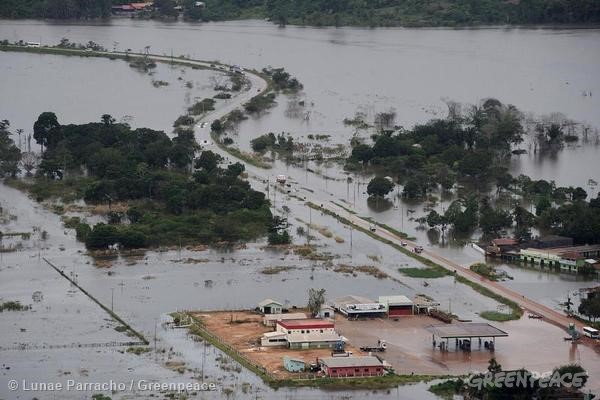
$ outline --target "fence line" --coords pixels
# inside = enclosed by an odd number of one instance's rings
[[[144,345],[148,345],[149,341],[139,332],[132,327],[111,310],[93,296],[82,287],[73,279],[68,276],[64,271],[60,269],[53,264],[44,257],[42,259],[57,272],[66,279],[72,284],[76,287],[89,298],[98,305],[114,319],[120,323],[130,332],[143,342]]]
[[[114,347],[121,347],[142,346],[147,344],[140,341],[131,341],[129,342],[118,342],[96,343],[76,343],[57,345],[51,345],[25,344],[25,343],[13,346],[0,346],[0,351],[16,351],[39,350],[57,349],[78,348],[91,348]]]
[[[219,336],[209,331],[194,317],[190,314],[186,312],[185,314],[191,318],[191,324],[190,331],[197,333],[213,344],[223,352],[237,359],[238,362],[249,369],[253,369],[259,372],[269,380],[273,380],[274,381],[280,379],[271,374],[267,369],[250,359],[244,354],[239,351],[224,340]]]

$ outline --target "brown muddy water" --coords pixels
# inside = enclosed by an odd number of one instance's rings
[[[262,241],[237,250],[147,252],[142,257],[113,259],[111,268],[96,268],[71,230],[64,230],[58,217],[15,190],[0,185],[0,204],[16,217],[0,230],[32,231],[34,226],[49,232],[46,241],[35,235],[22,243],[22,251],[0,254],[0,299],[20,300],[33,306],[31,311],[0,314],[1,348],[30,342],[59,345],[127,340],[106,315],[41,260],[42,255],[78,278],[79,283],[105,304],[113,304],[115,311],[152,341],[156,325],[159,354],[132,355],[124,352],[124,348],[0,351],[0,363],[12,369],[0,371],[0,398],[13,398],[3,383],[11,377],[45,379],[92,376],[109,379],[115,376],[174,381],[196,379],[204,368],[205,378],[234,391],[236,398],[364,398],[365,392],[332,393],[309,389],[271,391],[246,369],[239,373],[221,369],[215,359],[220,353],[210,346],[204,357],[203,345],[192,341],[183,332],[164,329],[161,324],[174,309],[208,309],[249,308],[267,296],[293,304],[304,304],[308,287],[325,287],[330,298],[351,293],[376,299],[378,295],[426,293],[462,317],[479,321],[478,312],[498,309],[499,304],[448,278],[422,280],[405,277],[396,270],[402,266],[421,267],[413,260],[303,205],[299,200],[270,192],[278,213],[289,206],[292,231],[309,219],[343,239],[343,244],[314,232],[320,252],[333,254],[332,264],[374,265],[391,277],[386,279],[337,273],[322,262],[311,262],[280,251],[264,250]],[[106,25],[55,24],[36,21],[0,21],[0,39],[35,41],[54,45],[64,36],[75,42],[95,41],[109,48],[141,50],[149,44],[153,53],[171,53],[253,67],[283,66],[303,82],[308,120],[288,111],[290,98],[279,96],[278,105],[260,118],[247,120],[240,127],[235,141],[244,149],[252,138],[269,131],[286,131],[298,138],[312,133],[331,134],[331,142],[347,144],[353,133],[341,121],[361,110],[369,116],[394,107],[398,124],[407,126],[446,114],[446,100],[474,103],[490,95],[539,116],[558,111],[593,128],[600,127],[600,83],[597,72],[600,68],[600,30],[506,29],[320,29],[293,27],[283,29],[253,21],[198,25],[116,20]],[[0,53],[0,91],[12,96],[0,96],[0,118],[11,120],[13,128],[29,132],[39,112],[55,110],[62,122],[87,122],[107,112],[134,125],[170,131],[172,122],[195,98],[212,96],[214,72],[183,70],[159,64],[154,76],[138,73],[120,61]],[[423,205],[397,203],[367,205],[365,192],[367,177],[358,177],[349,185],[339,165],[319,166],[318,170],[332,180],[277,161],[271,171],[250,168],[252,186],[265,190],[262,180],[284,172],[294,180],[293,192],[320,200],[334,200],[416,236],[424,244],[465,265],[483,258],[471,247],[439,245],[409,219],[423,214]],[[529,154],[515,160],[510,171],[553,180],[560,185],[586,185],[589,178],[600,181],[598,146],[593,142],[567,148],[552,157]],[[568,294],[593,284],[572,276],[504,266],[515,279],[504,284],[557,310]],[[417,385],[368,394],[377,398],[433,398],[424,385]],[[600,361],[583,346],[572,359],[597,372]],[[524,367],[551,369],[563,357],[529,361],[522,357]],[[499,324],[514,332],[514,346],[528,329],[528,321]],[[547,337],[560,337],[558,330],[543,323],[532,328]],[[187,369],[182,375],[164,366],[167,361],[184,362]],[[288,271],[272,275],[260,273],[265,267],[293,267]],[[151,80],[166,80],[170,85],[155,88]],[[44,299],[34,303],[32,293],[41,290]],[[227,397],[221,390],[206,398]],[[185,263],[186,258],[203,259],[197,263]],[[307,239],[294,235],[296,244]],[[597,390],[600,384],[592,379],[591,386]],[[597,96],[582,96],[584,90]]]

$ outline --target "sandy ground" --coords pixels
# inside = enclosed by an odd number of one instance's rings
[[[259,340],[263,333],[273,331],[274,328],[262,325],[262,316],[250,311],[219,311],[217,312],[199,312],[194,315],[201,318],[209,331],[221,337],[227,343],[233,346],[250,359],[258,364],[263,366],[271,373],[277,377],[282,378],[293,377],[298,374],[287,372],[283,366],[283,357],[286,355],[290,357],[301,359],[308,363],[315,362],[317,358],[331,356],[331,349],[319,349],[297,350],[281,347],[263,347],[259,346]],[[355,354],[361,353],[358,349],[348,345],[347,349]]]

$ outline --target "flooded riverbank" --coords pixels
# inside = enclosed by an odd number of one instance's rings
[[[309,221],[328,230],[331,236],[312,231],[319,252],[331,255],[330,263],[307,260],[284,250],[264,249],[264,242],[250,244],[244,249],[195,252],[189,250],[149,251],[140,257],[121,257],[111,261],[109,268],[97,268],[71,230],[65,230],[58,217],[15,190],[0,185],[0,203],[18,218],[1,229],[32,231],[35,226],[48,233],[46,240],[36,235],[18,252],[2,254],[0,296],[29,303],[34,289],[55,293],[28,312],[0,315],[11,343],[40,341],[41,331],[54,334],[47,344],[122,340],[111,321],[39,260],[42,255],[78,277],[78,282],[152,340],[158,324],[157,344],[165,353],[138,356],[117,350],[10,353],[5,359],[17,376],[49,378],[73,374],[81,356],[83,369],[107,378],[117,372],[139,378],[197,380],[204,366],[206,379],[220,382],[240,398],[361,398],[365,392],[332,394],[313,389],[272,391],[246,370],[236,373],[223,371],[215,360],[221,353],[211,348],[205,358],[202,344],[195,343],[182,333],[164,330],[160,324],[166,313],[179,309],[211,309],[250,308],[265,297],[274,297],[289,304],[305,304],[308,287],[325,287],[329,299],[352,293],[374,299],[384,294],[428,294],[462,318],[480,320],[478,312],[498,309],[500,304],[447,277],[427,280],[406,277],[397,271],[399,267],[423,267],[394,249],[346,227],[330,217],[308,209],[301,200],[270,190],[276,213],[289,216],[296,245],[307,240],[295,230]],[[295,137],[315,133],[332,134],[332,142],[348,142],[353,132],[340,122],[361,109],[369,115],[394,107],[398,113],[397,122],[406,126],[445,114],[445,99],[472,103],[490,95],[538,114],[561,111],[571,118],[600,126],[598,96],[580,96],[583,89],[600,93],[597,76],[600,30],[402,30],[279,28],[257,22],[193,25],[122,20],[106,25],[50,24],[37,21],[1,21],[0,38],[15,40],[41,36],[44,43],[56,44],[63,36],[78,42],[93,40],[111,48],[116,40],[120,47],[140,51],[149,44],[156,53],[188,54],[198,59],[215,59],[245,66],[284,66],[302,81],[309,119],[290,116],[287,96],[278,97],[279,105],[261,117],[240,124],[237,142],[242,144],[267,131],[288,131]],[[56,107],[62,123],[95,121],[105,112],[119,119],[131,114],[131,124],[170,131],[172,122],[194,98],[212,95],[211,72],[174,69],[159,65],[155,78],[137,73],[120,61],[2,53],[0,87],[18,95],[17,100],[0,103],[1,116],[28,133],[38,113]],[[266,191],[264,179],[283,173],[296,182],[293,193],[350,204],[359,215],[372,216],[416,237],[427,247],[430,238],[409,219],[423,214],[422,206],[408,203],[368,206],[365,192],[366,176],[349,183],[339,166],[321,167],[321,172],[334,180],[277,161],[272,171],[250,169],[252,185]],[[557,184],[585,185],[589,175],[600,180],[595,147],[566,149],[542,163],[536,155],[523,156],[513,172],[557,180]],[[512,272],[518,279],[505,284],[557,310],[562,294],[590,284],[561,275],[522,269]],[[465,265],[483,259],[472,247],[436,247],[436,251]],[[423,384],[368,395],[377,398],[432,398]],[[389,276],[381,280],[368,274],[335,272],[335,266],[343,264],[374,267]],[[596,372],[598,360],[587,354],[581,360]],[[165,364],[184,366],[184,379]],[[544,324],[541,329],[555,339],[561,334]],[[168,81],[170,86],[154,88],[152,79]],[[265,268],[284,267],[279,274],[264,274]],[[62,326],[76,326],[72,334],[60,335]],[[530,364],[537,369],[555,366],[542,362]],[[247,394],[241,390],[244,383],[252,385]],[[218,392],[214,398],[226,397],[227,390]],[[188,79],[194,82],[192,91],[184,84]],[[80,324],[81,313],[89,318]],[[35,363],[42,356],[46,363]]]

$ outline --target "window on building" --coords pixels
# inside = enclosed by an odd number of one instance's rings
[[[324,333],[324,330],[322,329],[321,328],[320,333]]]
[[[369,368],[364,368],[364,372],[369,372]]]
[[[355,372],[359,372],[359,368],[355,368]]]
[[[332,373],[336,373],[338,371],[336,369],[332,369],[331,371]]]

